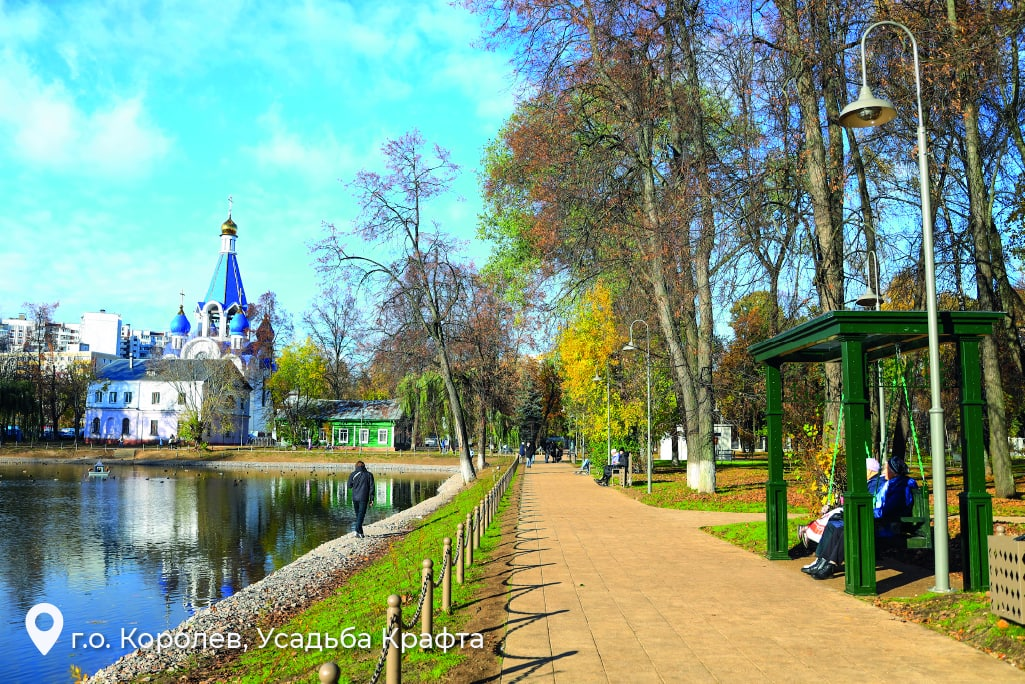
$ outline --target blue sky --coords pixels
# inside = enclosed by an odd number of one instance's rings
[[[482,150],[515,107],[510,57],[474,47],[481,33],[475,17],[440,0],[353,2],[118,1],[42,3],[0,1],[0,317],[13,317],[24,310],[23,302],[60,302],[55,319],[75,323],[84,311],[116,311],[135,328],[166,329],[185,290],[187,305],[202,297],[217,260],[220,229],[232,194],[240,268],[250,300],[271,289],[296,320],[318,291],[307,245],[320,236],[323,220],[346,225],[356,214],[346,182],[361,168],[383,169],[381,143],[417,127],[428,141],[449,149],[463,170],[452,197],[431,207],[444,229],[468,241],[474,240],[479,203],[476,177]],[[478,266],[487,253],[484,245],[469,247]]]

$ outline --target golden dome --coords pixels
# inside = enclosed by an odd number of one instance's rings
[[[229,216],[226,221],[222,224],[221,229],[221,235],[237,235],[237,226],[234,222],[229,213]]]

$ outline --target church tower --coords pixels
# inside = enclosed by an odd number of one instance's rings
[[[242,281],[235,249],[237,237],[237,226],[231,217],[230,207],[228,217],[221,227],[221,245],[218,261],[203,301],[197,302],[198,334],[202,337],[210,337],[224,341],[237,336],[241,342],[236,349],[248,341],[249,323],[245,315],[248,303]]]
[[[203,299],[197,303],[195,311],[196,323],[192,338],[179,347],[176,342],[180,343],[189,333],[189,328],[182,324],[179,316],[174,319],[171,325],[181,332],[176,336],[172,329],[172,349],[180,351],[180,358],[218,358],[228,352],[239,356],[249,345],[251,326],[246,314],[249,305],[241,277],[236,251],[238,227],[231,217],[231,198],[229,197],[228,217],[221,226],[220,237],[220,249],[217,263]]]

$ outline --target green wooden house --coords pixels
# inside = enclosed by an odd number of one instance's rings
[[[322,400],[317,402],[320,427],[319,440],[321,444],[337,448],[389,449],[402,450],[410,448],[410,420],[404,416],[398,400]]]

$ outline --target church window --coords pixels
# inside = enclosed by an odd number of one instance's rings
[[[98,435],[100,432],[100,419],[97,417],[92,420],[91,434]]]
[[[377,443],[380,445],[388,445],[388,429],[378,429],[377,436]]]
[[[158,392],[155,392],[151,393],[151,404],[152,404],[156,405],[160,403],[160,393]]]
[[[130,422],[128,418],[124,418],[122,421],[121,430],[121,435],[125,435],[129,434],[130,430]]]
[[[94,394],[94,399],[96,403],[98,403],[102,402],[103,395],[103,391],[96,391]]]
[[[124,395],[124,403],[127,404],[131,403],[133,395],[133,393],[131,392],[125,392]]]
[[[109,400],[112,404],[117,402],[117,396],[118,396],[117,392],[110,392],[109,395]]]
[[[359,438],[360,444],[369,444],[369,429],[363,428],[359,430]]]
[[[150,428],[149,432],[150,436],[158,436],[158,420],[150,420]]]

